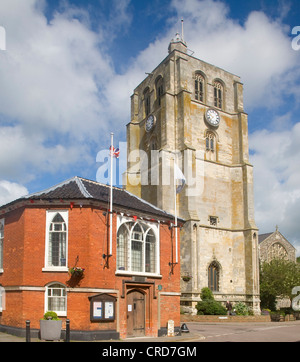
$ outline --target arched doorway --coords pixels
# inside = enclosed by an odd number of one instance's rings
[[[145,336],[145,295],[140,291],[135,289],[131,291],[127,294],[127,336]]]

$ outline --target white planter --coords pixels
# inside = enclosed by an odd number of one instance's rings
[[[61,336],[62,322],[62,320],[40,320],[40,336],[42,340],[52,340],[52,341],[56,340],[60,340]]]

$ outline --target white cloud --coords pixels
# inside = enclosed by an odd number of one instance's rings
[[[0,180],[0,206],[8,203],[20,197],[24,196],[28,194],[28,190],[23,186],[19,184],[4,180]]]
[[[0,74],[2,85],[0,92],[0,106],[1,112],[17,120],[24,128],[33,127],[35,132],[45,132],[52,134],[57,132],[70,134],[77,139],[81,139],[85,136],[91,137],[98,135],[100,129],[107,129],[103,118],[104,110],[104,105],[100,100],[99,86],[106,83],[113,74],[109,59],[99,51],[99,40],[97,35],[76,19],[70,19],[68,13],[56,13],[49,25],[43,14],[34,8],[35,1],[31,1],[31,7],[23,5],[19,7],[20,1],[13,0],[9,2],[1,2],[0,7],[1,21],[7,32],[7,49],[0,59]]]
[[[256,221],[261,233],[275,231],[275,225],[279,225],[279,230],[295,245],[300,253],[300,241],[299,237],[300,233],[300,169],[299,165],[300,153],[300,123],[296,123],[290,130],[282,131],[274,131],[260,130],[250,135],[249,140],[251,149],[254,153],[251,157],[251,161],[254,165],[254,179],[255,209]]]
[[[100,143],[107,135],[109,139],[109,110],[106,105],[105,86],[114,75],[111,59],[101,49],[101,36],[88,28],[88,13],[75,7],[66,7],[60,12],[56,12],[49,24],[43,12],[46,3],[38,0],[11,0],[0,2],[0,24],[6,28],[6,50],[0,53],[0,132],[1,136],[0,151],[0,178],[8,178],[21,179],[25,182],[35,177],[41,177],[42,172],[59,172],[64,167],[91,159],[89,147],[89,142]]]
[[[106,146],[110,132],[125,134],[125,125],[130,119],[130,96],[135,88],[145,77],[145,72],[151,72],[166,56],[169,42],[181,28],[180,17],[184,18],[184,32],[188,47],[194,52],[194,56],[241,76],[245,91],[244,100],[246,111],[260,107],[280,107],[284,96],[299,97],[300,64],[297,58],[300,54],[292,50],[287,27],[282,22],[283,16],[275,21],[262,12],[252,12],[243,23],[233,20],[229,14],[229,8],[223,2],[208,0],[172,0],[170,10],[176,13],[174,17],[168,19],[169,28],[163,33],[157,34],[157,39],[137,55],[133,55],[127,69],[121,74],[117,74],[108,52],[108,40],[114,39],[133,22],[129,0],[121,2],[114,0],[108,19],[101,18],[96,32],[91,30],[91,19],[87,11],[65,2],[48,22],[45,15],[46,0],[11,0],[0,2],[0,24],[6,28],[6,51],[0,53],[0,137],[0,179],[27,182],[48,172],[57,173],[80,162],[94,162],[98,151]],[[250,144],[255,153],[251,159],[254,165],[257,224],[265,231],[272,231],[276,224],[283,225],[293,238],[299,233],[297,215],[299,208],[299,185],[300,177],[296,164],[299,157],[300,132],[298,125],[291,129],[281,127],[293,124],[292,109],[272,120],[273,131],[258,131],[250,136]],[[92,142],[99,145],[92,156],[89,147]],[[279,199],[281,207],[277,207]]]
[[[192,0],[187,1],[173,0],[173,5],[177,12],[184,17],[185,37],[189,48],[194,51],[194,56],[241,76],[245,86],[245,103],[248,109],[260,106],[274,107],[281,98],[282,91],[291,92],[291,87],[295,87],[295,79],[299,79],[296,75],[300,68],[298,55],[291,47],[288,27],[279,20],[272,20],[262,12],[254,11],[250,13],[243,25],[229,17],[229,9],[224,3],[207,0],[202,1]],[[286,77],[288,72],[294,75]]]

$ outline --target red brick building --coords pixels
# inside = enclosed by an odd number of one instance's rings
[[[109,187],[83,178],[75,177],[44,191],[30,195],[0,207],[0,286],[3,292],[0,307],[0,330],[15,334],[23,334],[26,320],[30,320],[32,332],[38,333],[39,321],[47,310],[55,310],[63,322],[63,329],[66,319],[70,319],[71,339],[82,339],[86,340],[123,338],[136,335],[157,336],[166,334],[167,323],[170,319],[174,321],[175,329],[180,330],[180,266],[175,257],[176,247],[179,251],[179,232],[177,246],[175,236],[174,217],[142,200],[126,191],[118,188],[113,189],[112,237],[110,240]],[[79,272],[71,274],[71,268]]]

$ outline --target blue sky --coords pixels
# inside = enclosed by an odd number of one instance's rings
[[[194,52],[194,56],[240,76],[244,85],[244,105],[248,115],[251,162],[254,166],[255,219],[261,233],[274,231],[276,226],[300,250],[300,111],[299,107],[300,87],[300,50],[292,49],[292,29],[300,24],[300,1],[252,0],[248,1],[178,0],[25,0],[2,0],[0,4],[0,25],[6,29],[6,50],[0,50],[0,205],[25,194],[41,190],[76,175],[95,180],[100,164],[97,160],[98,152],[109,147],[110,132],[114,132],[115,144],[126,141],[126,125],[130,119],[130,97],[134,89],[152,69],[166,57],[169,42],[181,28],[181,18],[184,18],[184,35],[189,49]]]

